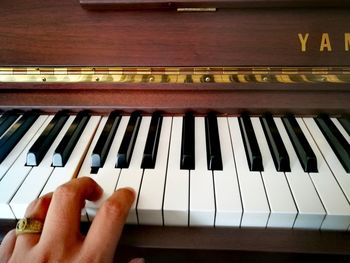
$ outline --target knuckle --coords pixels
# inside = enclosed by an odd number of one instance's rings
[[[85,176],[80,178],[79,178],[76,180],[85,181],[88,183],[91,183],[92,184],[96,183],[91,177]]]
[[[111,217],[115,219],[124,219],[126,216],[126,212],[123,205],[118,201],[108,200],[103,204],[102,208],[101,208],[104,214],[108,215],[108,217]]]
[[[66,184],[59,186],[54,193],[54,196],[59,196],[61,198],[74,198],[76,195],[76,190],[69,184]]]

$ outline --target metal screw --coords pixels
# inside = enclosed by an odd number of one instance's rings
[[[211,80],[212,79],[208,76],[206,76],[204,80],[206,82],[210,82]]]

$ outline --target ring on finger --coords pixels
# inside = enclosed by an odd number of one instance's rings
[[[31,218],[22,218],[17,222],[16,229],[16,234],[17,236],[23,234],[41,234],[43,227],[43,222],[39,220]]]

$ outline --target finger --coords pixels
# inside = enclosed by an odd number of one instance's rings
[[[106,201],[99,210],[91,225],[83,246],[87,253],[91,253],[92,251],[105,260],[112,260],[113,258],[116,247],[119,240],[130,208],[135,198],[135,192],[130,188],[122,188],[117,191],[108,199]]]
[[[25,217],[38,220],[44,223],[50,204],[52,197],[52,193],[47,193],[41,197],[31,202],[27,208],[25,213]],[[36,233],[32,234],[26,234],[18,235],[17,239],[17,243],[16,245],[17,247],[20,246],[22,250],[24,245],[27,249],[29,247],[27,246],[32,247],[38,242],[40,238],[40,234]]]
[[[88,177],[83,177],[78,179],[74,179],[67,183],[57,188],[53,195],[42,234],[43,242],[49,242],[55,245],[56,240],[60,240],[62,242],[69,242],[67,241],[75,242],[76,240],[81,238],[80,231],[80,226],[81,210],[85,205],[85,201],[86,199],[94,201],[98,199],[102,194],[103,190],[95,181]]]
[[[0,262],[8,262],[14,250],[14,249],[16,242],[16,233],[14,228],[13,230],[9,231],[6,235],[2,241],[0,248]]]

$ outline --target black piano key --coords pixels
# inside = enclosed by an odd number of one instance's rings
[[[113,140],[121,119],[121,117],[119,113],[115,111],[111,112],[103,129],[101,134],[93,150],[91,158],[91,167],[99,168],[103,167],[104,164],[111,146]]]
[[[295,118],[291,115],[288,115],[284,117],[283,116],[282,121],[285,127],[300,162],[305,172],[318,172],[317,165],[317,160],[315,155],[305,136],[302,131]]]
[[[350,146],[349,144],[328,116],[322,114],[315,118],[315,120],[317,124],[320,129],[339,160],[346,171],[348,174],[350,171]]]
[[[90,118],[90,115],[88,111],[83,111],[78,113],[74,120],[65,134],[62,140],[57,147],[54,153],[53,157],[53,161],[52,165],[56,167],[64,167],[81,135],[84,129]]]
[[[64,111],[61,111],[56,114],[36,141],[29,150],[27,154],[27,165],[32,166],[37,166],[42,160],[54,141],[69,117],[68,112]]]
[[[181,152],[180,163],[180,169],[184,169],[191,170],[195,169],[195,136],[194,117],[192,113],[185,113],[187,114],[183,117],[182,138]]]
[[[250,171],[263,171],[263,167],[262,158],[260,150],[253,128],[249,115],[247,113],[243,113],[239,118],[239,122],[241,133],[243,137],[243,140],[245,148],[248,163]]]
[[[338,120],[349,135],[350,135],[350,116],[343,116],[339,118],[338,119]]]
[[[19,115],[20,114],[16,111],[7,111],[9,112],[5,112],[0,118],[0,137],[4,134],[11,125],[18,119]]]
[[[122,140],[117,156],[116,168],[128,168],[129,166],[134,147],[136,140],[142,117],[141,116],[139,112],[135,112],[131,114],[126,130],[126,131]]]
[[[267,140],[270,151],[277,171],[284,172],[290,172],[290,166],[289,157],[275,123],[271,114],[265,114],[264,116],[260,118],[261,123],[264,131],[265,136]]]
[[[154,112],[156,113],[153,113],[150,125],[144,150],[143,157],[141,165],[141,168],[146,169],[153,169],[155,166],[156,159],[158,150],[159,141],[163,117],[158,112]]]
[[[209,113],[205,118],[206,143],[207,155],[207,162],[208,170],[223,170],[221,151],[219,136],[217,120],[216,115],[213,113]]]
[[[11,127],[4,135],[0,140],[0,163],[4,160],[11,151],[17,144],[21,139],[25,133],[29,130],[32,125],[37,119],[39,117],[39,113],[36,111],[31,111],[23,114],[23,116],[13,125]]]

